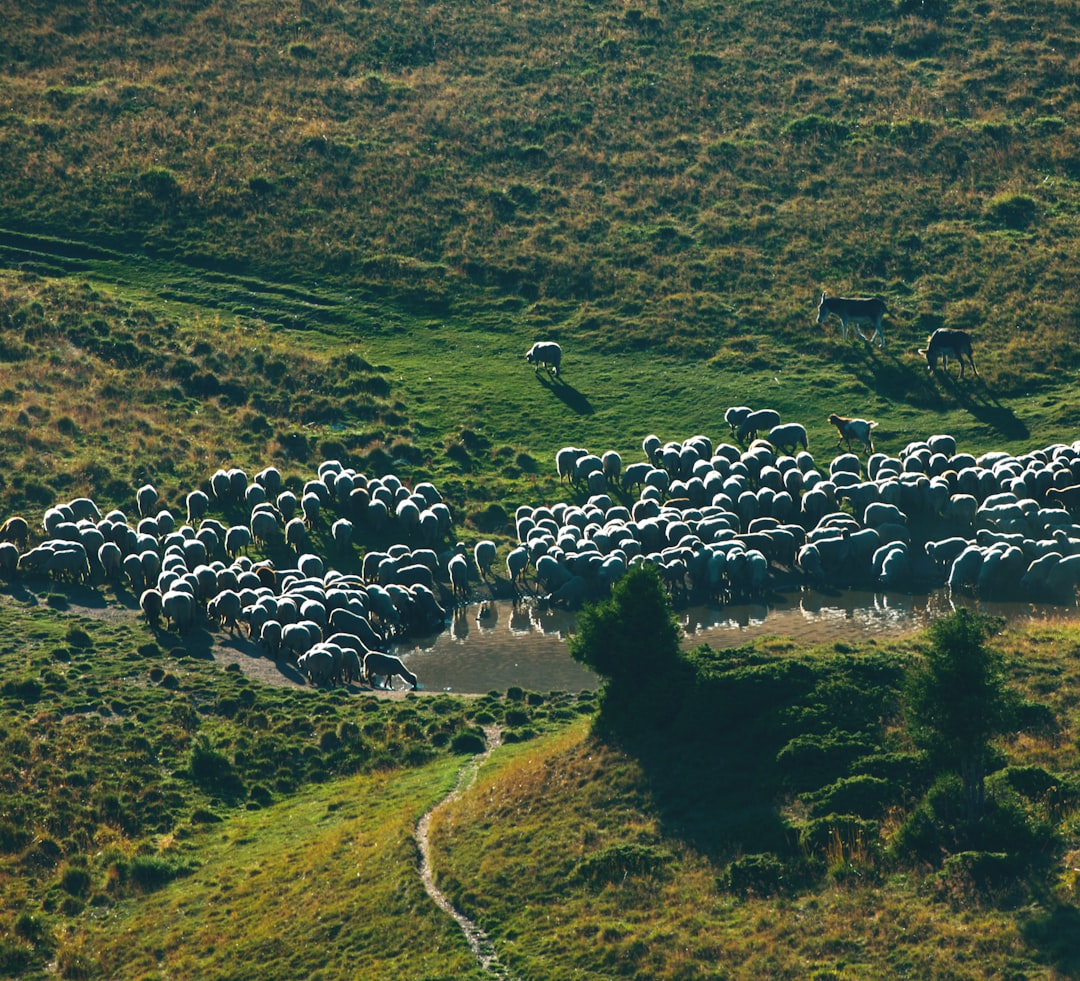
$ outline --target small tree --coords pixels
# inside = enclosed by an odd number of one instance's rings
[[[569,639],[571,656],[605,678],[601,699],[600,721],[614,734],[626,735],[630,732],[665,725],[677,711],[679,687],[693,675],[679,650],[680,629],[657,571],[647,563],[630,569],[615,585],[610,598],[585,607],[578,619],[576,634]]]
[[[911,672],[906,685],[905,711],[909,732],[916,745],[927,752],[933,765],[941,770],[958,774],[961,779],[967,821],[979,820],[985,809],[985,782],[990,754],[990,740],[1008,730],[1014,716],[1015,700],[1005,687],[1002,655],[986,646],[987,639],[1000,628],[1001,622],[960,609],[932,623],[929,630],[931,644],[922,667]]]

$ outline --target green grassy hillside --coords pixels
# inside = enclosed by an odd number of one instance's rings
[[[192,483],[225,458],[244,466],[289,462],[291,451],[362,454],[377,449],[451,479],[462,504],[529,495],[560,444],[635,452],[643,435],[715,434],[728,404],[769,404],[807,424],[818,452],[827,448],[829,411],[878,418],[883,449],[947,428],[973,450],[1070,440],[1080,414],[1076,401],[1076,90],[1070,6],[900,3],[876,5],[633,4],[603,9],[571,4],[498,5],[200,4],[8,4],[3,13],[0,135],[0,256],[25,279],[5,284],[3,323],[18,382],[5,390],[6,457],[26,445],[25,416],[92,442],[94,425],[55,404],[65,383],[82,384],[60,364],[104,357],[122,389],[151,376],[134,425],[180,431],[211,459],[173,462]],[[820,289],[887,298],[886,351],[840,343],[838,324],[813,324]],[[940,324],[974,330],[982,382],[928,378],[915,349]],[[544,390],[520,361],[525,348],[541,334],[564,343],[567,386]],[[152,448],[77,479],[96,488],[146,472],[168,484],[167,461]],[[55,483],[88,466],[63,438],[46,464],[23,458],[18,469]],[[53,275],[92,279],[103,302],[55,294]],[[50,348],[47,381],[32,378],[42,346],[61,333],[72,346]],[[25,394],[48,387],[48,416]],[[225,414],[204,438],[205,412]]]
[[[643,436],[722,438],[729,404],[768,405],[807,425],[814,454],[831,454],[830,411],[876,419],[878,448],[894,454],[912,439],[951,431],[965,451],[1021,450],[1078,438],[1080,16],[1072,4],[922,0],[862,3],[547,2],[61,2],[0,0],[0,517],[22,512],[36,529],[46,505],[80,496],[131,510],[136,487],[150,480],[173,511],[220,466],[277,466],[294,482],[333,456],[364,471],[435,480],[455,510],[457,537],[506,536],[513,507],[567,497],[554,474],[554,450],[568,443],[638,459]],[[616,752],[588,735],[593,696],[509,691],[470,701],[443,696],[387,701],[255,684],[136,620],[132,597],[101,591],[86,610],[65,586],[10,583],[0,599],[0,975],[69,978],[221,977],[462,978],[482,975],[462,938],[422,893],[409,831],[495,724],[507,738],[470,792],[433,824],[436,876],[450,897],[485,929],[517,978],[880,977],[1064,977],[1078,973],[1076,631],[1066,626],[1006,635],[1010,686],[1052,716],[1001,741],[1002,760],[1058,783],[1015,804],[1046,838],[1045,862],[1004,879],[896,862],[840,833],[807,844],[808,879],[787,883],[748,828],[797,838],[821,802],[789,787],[692,802],[654,761]],[[896,670],[919,657],[919,642],[804,652],[780,639],[719,657],[807,674],[850,657]],[[821,290],[887,299],[884,351],[813,323]],[[981,377],[929,376],[916,348],[939,325],[972,330]],[[563,343],[563,380],[534,374],[522,354],[540,336]],[[902,798],[875,819],[887,844],[913,803]],[[882,711],[873,738],[899,741],[894,715]],[[829,712],[816,705],[786,722],[818,726]]]

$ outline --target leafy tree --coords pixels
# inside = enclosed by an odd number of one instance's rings
[[[606,679],[601,696],[599,723],[616,735],[667,725],[678,711],[680,691],[684,683],[692,682],[693,671],[682,656],[679,645],[680,629],[657,571],[651,565],[641,564],[630,569],[613,588],[610,598],[585,607],[578,619],[577,631],[568,644],[571,656]]]
[[[1008,730],[1015,713],[1016,701],[1005,687],[1003,655],[987,646],[987,639],[1000,628],[1000,621],[961,609],[930,624],[930,646],[923,665],[911,673],[906,684],[905,711],[909,732],[916,745],[927,752],[933,766],[960,776],[967,821],[979,820],[985,810],[985,780],[991,753],[990,740]]]

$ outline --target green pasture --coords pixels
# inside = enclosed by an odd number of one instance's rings
[[[952,433],[963,451],[1027,451],[1080,437],[1079,16],[1068,2],[705,3],[457,2],[0,2],[0,518],[22,513],[37,532],[46,506],[82,496],[134,513],[136,487],[151,481],[172,513],[220,467],[279,468],[294,488],[329,457],[369,473],[435,481],[455,513],[455,538],[511,540],[514,507],[582,496],[555,476],[555,450],[568,444],[639,460],[642,437],[727,439],[723,411],[744,403],[804,424],[820,466],[837,451],[828,413],[876,419],[876,446],[889,455],[933,433]],[[986,853],[919,862],[890,848],[917,808],[911,748],[899,724],[897,676],[922,657],[924,639],[803,649],[783,637],[697,657],[730,681],[729,715],[761,709],[699,761],[628,752],[595,738],[596,694],[502,691],[471,699],[432,694],[394,699],[257,683],[207,658],[209,639],[150,632],[126,591],[17,580],[0,588],[0,976],[26,978],[481,978],[463,937],[423,892],[411,830],[498,726],[504,736],[471,790],[432,822],[435,877],[448,896],[488,933],[509,973],[520,979],[1064,978],[1080,973],[1077,629],[1055,621],[1001,634],[1009,685],[1026,707],[1021,725],[996,743],[995,797],[1042,851],[1020,868]],[[821,290],[886,299],[883,351],[814,322]],[[941,325],[972,331],[980,377],[930,374],[916,350]],[[563,345],[561,378],[528,367],[523,354],[539,338]],[[879,771],[837,776],[835,759],[856,743]]]

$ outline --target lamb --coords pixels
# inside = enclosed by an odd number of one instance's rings
[[[560,345],[554,342],[536,342],[525,355],[527,362],[536,366],[534,370],[538,371],[541,366],[547,367],[550,373],[559,377],[562,353]]]
[[[850,452],[852,440],[860,442],[869,455],[874,453],[871,430],[877,426],[877,422],[856,418],[846,418],[834,413],[828,416],[828,422],[836,427],[840,435],[836,445],[838,449],[843,442]]]

